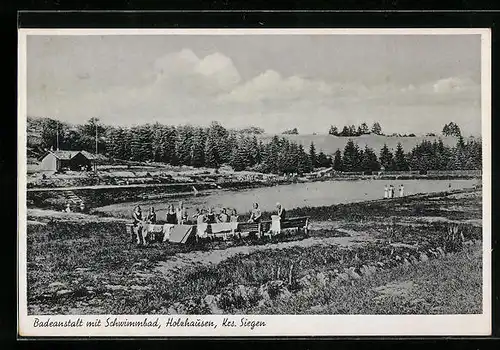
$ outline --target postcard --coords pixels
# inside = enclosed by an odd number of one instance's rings
[[[491,40],[489,29],[19,29],[18,333],[23,337],[94,336],[122,337],[233,336],[378,336],[489,335],[491,331]]]

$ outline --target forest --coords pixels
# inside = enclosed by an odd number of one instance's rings
[[[395,149],[389,149],[385,144],[379,151],[368,147],[360,148],[353,140],[349,139],[344,149],[339,149],[332,155],[317,150],[313,142],[305,149],[303,145],[276,135],[268,142],[264,143],[256,136],[264,130],[253,127],[238,130],[225,128],[217,122],[213,122],[207,127],[187,125],[177,126],[164,125],[159,123],[139,125],[130,128],[104,125],[96,118],[91,118],[86,124],[72,125],[49,118],[28,118],[28,134],[35,133],[40,135],[40,148],[45,149],[86,150],[103,154],[110,158],[122,160],[162,162],[173,165],[187,165],[198,167],[218,168],[224,164],[231,165],[235,171],[246,170],[277,174],[290,173],[302,174],[310,172],[317,168],[332,167],[339,171],[361,171],[366,172],[383,170],[387,171],[428,170],[476,170],[482,168],[482,148],[480,140],[472,138],[465,140],[456,129],[455,125],[447,124],[443,133],[452,133],[458,136],[455,147],[445,146],[441,140],[429,141],[424,140],[412,149],[405,151],[400,142]]]

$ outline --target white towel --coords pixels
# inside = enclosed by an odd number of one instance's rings
[[[280,221],[279,216],[275,215],[272,215],[271,217],[272,223],[271,221],[271,226],[270,230],[272,234],[276,234],[280,233]]]
[[[196,233],[198,237],[202,238],[206,238],[208,236],[207,232],[208,224],[206,223],[199,223],[201,224],[197,224],[197,233]]]
[[[170,234],[171,229],[176,225],[172,224],[164,224],[163,227],[163,242],[168,241]]]
[[[232,230],[232,227],[235,226],[231,223],[214,223],[216,224],[211,224],[212,233],[218,233],[226,231],[228,232]]]

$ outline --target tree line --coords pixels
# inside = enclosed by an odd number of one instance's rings
[[[208,127],[185,125],[175,127],[157,123],[140,125],[129,128],[103,125],[95,118],[91,118],[87,123],[74,126],[48,118],[35,119],[29,118],[28,129],[40,131],[41,139],[41,148],[52,149],[79,150],[96,151],[96,135],[97,137],[97,152],[114,159],[138,161],[151,161],[177,165],[188,165],[196,167],[206,167],[217,168],[224,164],[229,164],[236,170],[253,170],[266,173],[301,173],[309,172],[318,167],[330,167],[333,160],[322,151],[317,152],[315,145],[311,144],[307,151],[302,145],[282,137],[275,136],[265,144],[255,136],[262,133],[262,129],[250,127],[238,130],[228,130],[215,121]]]
[[[338,149],[332,157],[317,149],[313,142],[306,151],[303,145],[289,139],[275,135],[265,144],[255,136],[262,130],[249,128],[238,130],[227,129],[215,121],[207,127],[184,125],[175,127],[157,123],[141,125],[128,128],[103,125],[95,118],[91,118],[87,123],[75,126],[48,118],[38,119],[29,118],[28,123],[29,129],[38,131],[41,137],[41,147],[47,149],[55,149],[59,141],[59,149],[95,151],[97,134],[97,152],[115,159],[138,161],[151,161],[177,165],[217,168],[224,164],[229,164],[236,170],[251,170],[267,173],[294,173],[303,174],[322,167],[332,167],[339,171],[378,171],[382,168],[389,171],[481,169],[481,142],[474,139],[465,140],[461,135],[455,147],[445,146],[441,140],[423,141],[408,152],[404,151],[400,142],[394,151],[385,145],[378,152],[367,146],[361,148],[350,139],[343,150]]]
[[[334,170],[341,171],[369,172],[382,170],[389,171],[407,171],[411,170],[416,171],[439,170],[480,170],[482,167],[482,147],[481,142],[475,139],[470,139],[465,142],[464,138],[460,136],[455,147],[445,146],[442,140],[435,140],[432,142],[425,139],[410,150],[406,154],[400,142],[394,150],[389,149],[386,144],[381,148],[378,157],[374,149],[366,146],[362,149],[350,139],[342,152],[339,148],[334,154],[333,165]]]
[[[340,132],[338,127],[331,125],[329,130],[329,134],[335,136],[349,137],[365,135],[371,134],[380,135],[385,135],[382,133],[382,129],[379,123],[377,122],[374,123],[370,129],[364,121],[360,126],[350,125],[345,125]]]

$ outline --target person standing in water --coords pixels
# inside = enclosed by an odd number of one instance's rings
[[[389,188],[386,184],[384,190],[384,199],[390,198],[389,197]]]
[[[393,185],[391,184],[389,188],[389,198],[392,198],[390,199],[394,198],[394,196],[395,190]]]
[[[402,183],[399,188],[399,196],[402,197],[404,196],[404,187]]]

